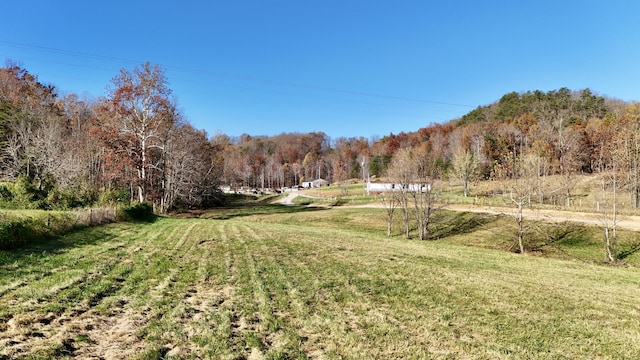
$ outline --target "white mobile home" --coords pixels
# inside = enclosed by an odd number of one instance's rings
[[[374,183],[368,182],[366,187],[368,195],[372,193],[389,192],[397,192],[401,191],[414,192],[423,192],[430,191],[431,187],[431,184],[408,184],[386,183]]]

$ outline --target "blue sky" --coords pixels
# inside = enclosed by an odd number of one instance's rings
[[[100,97],[121,68],[130,69],[146,61],[162,66],[187,121],[212,135],[219,132],[229,135],[275,135],[285,132],[323,131],[331,137],[376,136],[413,131],[430,124],[458,118],[478,106],[489,104],[511,91],[550,90],[566,87],[576,90],[588,87],[598,94],[629,101],[637,100],[640,87],[640,1],[577,1],[555,0],[521,1],[385,1],[335,0],[135,1],[79,1],[23,0],[3,2],[0,26],[0,60],[15,60],[45,83],[56,85],[62,93],[72,92]]]

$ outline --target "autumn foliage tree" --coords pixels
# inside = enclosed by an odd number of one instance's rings
[[[149,199],[156,199],[160,197],[158,191],[160,183],[155,182],[154,172],[162,171],[159,167],[169,131],[177,121],[178,115],[175,107],[171,100],[171,91],[167,85],[167,80],[162,69],[157,65],[147,63],[130,71],[122,69],[119,75],[112,80],[114,87],[102,105],[99,120],[104,141],[107,146],[108,151],[116,153],[111,155],[123,160],[134,168],[135,178],[131,179],[137,195],[137,200],[142,203]]]
[[[62,143],[66,137],[66,126],[61,107],[57,100],[57,93],[54,86],[40,83],[34,75],[17,66],[14,66],[0,70],[0,101],[3,110],[1,118],[3,153],[2,169],[5,176],[11,178],[22,176],[39,181],[45,177],[61,170],[58,161],[64,150]]]
[[[163,71],[159,66],[146,63],[130,71],[124,69],[112,80],[113,86],[107,98],[96,106],[96,114],[91,131],[92,138],[101,144],[100,161],[103,187],[110,189],[129,189],[132,200],[139,202],[151,202],[164,212],[176,207],[192,207],[203,206],[219,200],[220,179],[223,175],[224,164],[221,158],[223,148],[207,138],[206,132],[195,129],[183,120],[177,109]]]
[[[19,66],[14,65],[0,69],[0,176],[6,180],[17,180],[22,186],[19,205],[40,208],[51,208],[61,195],[61,187],[78,187],[86,181],[86,177],[77,173],[77,164],[81,164],[82,160],[74,150],[72,133],[75,129],[65,112],[65,108],[54,86],[43,84],[33,75]],[[72,204],[76,202],[72,200],[64,203]],[[71,197],[81,192],[77,191]]]

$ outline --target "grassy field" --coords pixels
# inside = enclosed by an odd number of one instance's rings
[[[121,223],[80,230],[45,244],[17,251],[0,252],[0,358],[117,358],[160,359],[164,358],[267,359],[525,359],[636,359],[640,353],[640,268],[634,267],[611,267],[562,255],[555,258],[517,255],[504,250],[509,241],[499,232],[501,217],[477,219],[468,213],[460,218],[443,212],[446,222],[461,221],[457,224],[439,226],[437,242],[384,237],[384,216],[379,209],[318,209],[259,204],[197,215],[201,218],[161,218],[151,223]],[[563,246],[580,249],[575,235]],[[474,247],[465,243],[480,237]]]
[[[564,196],[563,185],[563,178],[557,175],[544,177],[546,199],[544,204],[540,204],[537,196],[533,196],[531,207],[541,209],[552,209],[579,212],[587,212],[600,213],[598,203],[602,201],[602,179],[598,175],[577,174],[572,179],[573,187],[571,192],[572,196],[571,204],[567,206],[566,202],[560,195]],[[473,182],[470,186],[470,196],[464,197],[462,183],[454,178],[436,182],[435,187],[440,202],[452,204],[461,204],[502,207],[511,205],[510,193],[514,186],[513,181],[503,180],[484,180]],[[368,203],[377,200],[375,194],[367,195],[364,182],[352,179],[341,183],[335,183],[328,187],[301,190],[300,193],[317,198],[313,199],[299,200],[304,204],[314,203],[321,205],[359,204]],[[623,215],[640,215],[640,209],[635,208],[632,194],[619,190],[617,212]],[[382,178],[374,181],[386,182],[390,180]],[[609,192],[607,195],[610,200],[613,195]]]

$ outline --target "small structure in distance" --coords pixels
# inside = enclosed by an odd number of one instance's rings
[[[431,190],[431,184],[409,184],[387,183],[377,183],[367,182],[366,186],[367,194],[375,193],[390,192],[399,192],[403,191],[408,192],[419,192],[423,193]]]
[[[310,181],[305,181],[302,183],[302,187],[307,189],[314,188],[324,187],[329,186],[330,183],[326,180],[325,180],[321,178]]]

